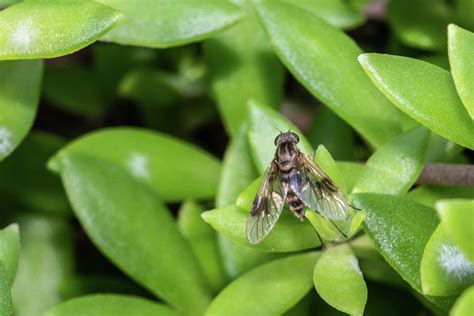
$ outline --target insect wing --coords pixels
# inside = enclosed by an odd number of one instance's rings
[[[292,189],[305,204],[309,208],[330,220],[342,220],[347,218],[348,214],[348,204],[344,196],[335,183],[316,165],[305,155],[302,166],[298,174],[290,180],[290,185]]]
[[[246,232],[248,241],[252,244],[256,244],[265,238],[271,230],[279,218],[281,214],[284,204],[284,197],[279,177],[277,173],[277,167],[273,161],[265,173],[264,178],[254,200],[253,204],[247,224],[247,228]]]

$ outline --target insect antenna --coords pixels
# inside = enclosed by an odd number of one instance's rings
[[[272,127],[281,134],[283,134],[283,133],[280,129],[275,126],[276,125],[271,124]]]

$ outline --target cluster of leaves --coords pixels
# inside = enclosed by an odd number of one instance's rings
[[[442,0],[392,0],[387,10],[387,20],[394,35],[389,52],[413,57],[362,53],[362,49],[342,30],[358,27],[366,22],[361,10],[366,1],[319,0],[207,1],[126,0],[28,0],[10,6],[0,12],[0,160],[10,156],[0,166],[0,198],[9,220],[19,222],[0,230],[0,315],[70,315],[277,315],[308,315],[314,307],[322,314],[388,314],[387,305],[394,315],[418,311],[413,297],[437,314],[468,315],[474,300],[474,187],[413,186],[426,162],[467,162],[463,149],[474,149],[474,33],[473,4],[468,0],[457,0],[454,9]],[[327,240],[335,240],[339,235],[325,219],[312,213],[303,224],[286,212],[267,238],[253,247],[245,240],[245,222],[262,174],[274,155],[273,140],[278,131],[290,129],[300,135],[300,149],[310,155],[317,146],[315,160],[361,211],[353,214],[350,220],[338,223],[352,238],[322,252],[314,228]],[[105,114],[105,107],[119,97],[137,103],[145,114],[145,128],[110,128],[88,133],[71,143],[45,132],[30,132],[41,96],[58,107],[93,120]],[[230,140],[222,162],[189,142],[151,129],[172,130],[177,104],[191,101],[198,111],[185,115],[184,129],[192,130],[213,120],[209,104],[214,100]],[[103,255],[146,291],[126,282],[76,273],[70,219],[71,213]],[[323,105],[306,137],[274,108],[282,103],[285,68]],[[125,45],[95,44],[92,68],[51,63],[44,67],[42,59],[57,57],[80,50],[98,40]],[[197,58],[194,50],[169,48],[202,41],[204,60]],[[176,220],[165,204],[182,202]],[[371,153],[366,165],[355,162],[362,154]],[[172,69],[164,69],[157,59],[165,59]],[[0,1],[0,6],[18,1]],[[123,294],[86,294],[99,292]],[[392,303],[402,299],[408,304]]]

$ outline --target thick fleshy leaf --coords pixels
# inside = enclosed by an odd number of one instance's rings
[[[85,231],[100,250],[130,277],[164,300],[184,310],[196,312],[204,310],[210,299],[203,275],[189,245],[180,233],[170,213],[150,188],[138,181],[128,172],[119,166],[75,151],[76,153],[62,156],[60,171],[61,177],[75,214]]]
[[[297,219],[287,211],[283,213],[275,226],[266,238],[261,242],[255,245],[251,245],[246,238],[246,224],[249,216],[247,211],[240,208],[234,205],[231,205],[223,208],[207,211],[202,214],[204,220],[215,228],[219,232],[233,240],[247,246],[251,246],[269,252],[285,252],[301,250],[315,247],[320,244],[311,225],[307,222],[302,222]]]
[[[81,316],[85,315],[90,316],[174,316],[182,315],[181,314],[164,305],[152,301],[137,297],[131,296],[107,294],[99,294],[76,298],[57,305],[47,311],[43,316]]]
[[[186,201],[181,207],[178,213],[178,227],[183,236],[187,239],[199,263],[209,287],[216,292],[223,287],[227,280],[219,250],[217,241],[217,237],[213,228],[203,221],[201,214],[204,210],[202,206],[192,201]]]
[[[438,200],[443,199],[474,199],[474,186],[448,186],[426,185],[421,185],[407,193],[406,197],[415,201],[421,204],[434,208]]]
[[[226,1],[213,0],[209,1],[190,0],[184,1],[152,0],[141,0],[139,6],[135,1],[117,0],[98,0],[98,2],[111,7],[123,13],[124,19],[122,23],[104,37],[103,40],[110,41],[120,44],[159,48],[182,45],[204,39],[237,21],[241,14],[240,9]]]
[[[431,237],[426,245],[421,263],[421,279],[423,292],[427,295],[440,296],[446,296],[459,294],[470,285],[474,284],[474,264],[468,260],[463,252],[447,235],[442,224],[440,224]]]
[[[407,199],[383,194],[358,193],[353,195],[353,200],[356,206],[365,210],[366,216],[363,226],[366,232],[387,262],[414,288],[421,293],[420,265],[423,253],[426,244],[439,223],[439,221],[434,210],[425,206]]]
[[[28,135],[24,141],[10,157],[0,164],[0,179],[9,179],[9,181],[4,181],[0,182],[0,199],[3,201],[9,201],[15,208],[39,211],[44,213],[65,214],[69,214],[69,204],[65,195],[59,179],[48,171],[46,167],[46,161],[65,143],[62,139],[51,134],[35,131]]]
[[[0,260],[3,264],[7,278],[9,286],[11,286],[15,277],[18,265],[19,258],[20,244],[19,228],[18,224],[12,224],[7,227],[1,230],[0,231]]]
[[[472,309],[474,305],[474,286],[472,286],[462,294],[456,302],[450,313],[451,316],[468,316],[472,314]]]
[[[250,1],[246,0],[238,1],[247,15],[239,23],[228,30],[208,40],[204,44],[205,55],[211,69],[212,86],[220,114],[228,133],[233,136],[238,132],[240,126],[247,116],[247,103],[250,99],[276,107],[280,105],[283,92],[283,67],[267,42],[266,37],[257,20]]]
[[[402,195],[406,193],[415,182],[422,170],[425,159],[430,137],[430,131],[423,127],[416,127],[400,135],[381,147],[369,158],[362,171],[353,189],[353,193],[365,192],[380,193],[396,195]]]
[[[92,43],[101,37],[117,24],[122,17],[121,13],[109,7],[87,0],[77,0],[65,2],[60,0],[33,0],[16,4],[0,12],[0,56],[0,60],[11,59],[25,59],[52,58],[72,53]]]
[[[446,37],[445,33],[449,18],[450,9],[446,2],[442,0],[430,0],[429,4],[424,0],[399,0],[390,2],[387,12],[387,18],[396,36],[405,44],[415,48],[433,50],[446,50]]]
[[[246,273],[235,280],[226,287],[213,301],[206,312],[206,316],[217,315],[280,315],[289,309],[305,296],[312,286],[311,277],[313,268],[320,255],[317,251],[308,253],[295,255],[273,261],[256,268]]]
[[[355,184],[359,178],[364,166],[363,164],[358,163],[354,162],[350,162],[338,161],[336,163],[341,173],[343,174],[346,185],[347,192],[350,193],[355,185]]]
[[[346,2],[342,0],[284,0],[284,1],[297,6],[314,14],[336,27],[343,28],[351,28],[356,27],[363,23],[365,19],[362,13]]]
[[[459,96],[472,119],[474,119],[474,58],[471,53],[474,49],[474,33],[465,30],[451,23],[448,28],[448,44],[449,60],[452,74],[457,91]]]
[[[314,285],[319,295],[329,304],[339,310],[352,315],[362,315],[364,310],[367,299],[367,288],[360,269],[358,261],[348,244],[341,244],[325,251],[314,267],[313,278]]]
[[[0,315],[11,316],[13,315],[12,304],[12,300],[9,283],[5,269],[1,261],[0,262]]]
[[[162,134],[141,129],[125,128],[112,128],[88,134],[62,149],[49,163],[51,169],[61,172],[62,162],[72,155],[84,154],[98,162],[111,163],[126,171],[137,180],[151,187],[163,199],[167,201],[176,201],[188,198],[206,198],[214,196],[220,171],[220,165],[216,158],[196,147],[181,140]]]
[[[21,243],[19,267],[12,289],[13,304],[15,315],[22,316],[40,315],[47,309],[63,300],[61,293],[63,284],[68,280],[73,272],[73,249],[70,226],[63,219],[34,216],[19,218],[18,222],[21,228]]]
[[[441,200],[436,203],[436,208],[442,220],[441,222],[444,229],[447,234],[462,250],[473,263],[474,261],[474,203],[474,198],[471,200]],[[474,187],[470,189],[474,191]]]
[[[446,70],[425,62],[407,57],[377,54],[364,54],[358,57],[361,64],[374,83],[394,104],[413,118],[442,136],[454,142],[474,150],[474,125],[456,92],[451,74]]]
[[[249,132],[248,134],[251,152],[255,163],[260,173],[263,173],[269,165],[275,154],[275,150],[274,139],[279,135],[280,131],[285,132],[290,130],[299,136],[300,142],[298,145],[300,150],[306,154],[311,155],[313,154],[313,149],[301,132],[290,122],[279,113],[269,107],[257,103],[252,101],[253,102],[249,102]]]
[[[23,139],[31,127],[36,114],[40,92],[40,88],[43,66],[42,61],[2,61],[0,65],[0,161],[10,154],[18,145]]]
[[[388,285],[399,287],[405,287],[406,283],[385,260],[380,254],[372,241],[366,234],[350,241],[350,245],[354,252],[358,260],[360,268],[365,278],[376,282],[390,284]]]
[[[370,82],[357,63],[356,58],[361,52],[360,48],[346,35],[317,16],[295,6],[277,1],[266,1],[258,4],[257,8],[262,22],[279,57],[296,78],[315,96],[353,127],[374,146],[379,146],[400,132],[399,121],[400,114],[393,106]]]

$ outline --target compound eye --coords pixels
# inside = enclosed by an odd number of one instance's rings
[[[300,143],[298,142],[300,141],[298,135],[294,133],[292,133],[293,137],[296,139],[296,143]]]
[[[279,137],[278,135],[274,140],[274,145],[277,146]]]

